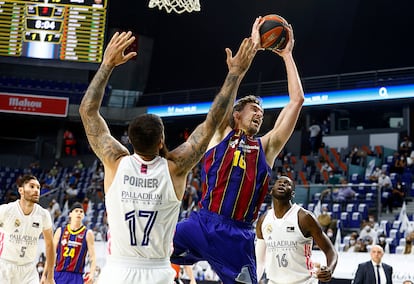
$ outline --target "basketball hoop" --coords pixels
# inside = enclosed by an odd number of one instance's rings
[[[160,11],[163,7],[169,13],[173,11],[179,14],[186,12],[200,11],[200,4],[199,0],[150,0],[149,4],[149,8],[153,8],[158,7]]]

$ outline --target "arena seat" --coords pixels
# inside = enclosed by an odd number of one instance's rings
[[[368,217],[368,207],[366,203],[360,203],[358,206],[358,212],[360,212],[363,219],[367,219]]]
[[[350,220],[349,213],[347,212],[341,212],[340,218],[340,222],[341,221],[344,228],[349,228],[349,224]]]
[[[405,246],[400,246],[400,245],[396,247],[395,250],[395,254],[404,254],[405,248]]]
[[[332,217],[336,219],[339,219],[340,218],[341,208],[341,204],[337,203],[334,203],[332,206]]]
[[[352,212],[351,218],[349,222],[349,227],[352,228],[357,228],[359,229],[361,227],[362,217],[361,213],[359,212]]]

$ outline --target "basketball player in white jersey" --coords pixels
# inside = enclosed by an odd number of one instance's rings
[[[42,233],[44,238],[46,251],[46,264],[41,279],[41,283],[54,283],[54,275],[53,268],[55,260],[55,255],[53,249],[53,237],[51,216],[47,210],[38,205],[40,194],[40,184],[36,177],[31,175],[25,175],[18,180],[18,190],[20,195],[20,199],[7,204],[0,205],[0,283],[5,284],[35,284],[39,283],[39,275],[36,268],[36,260],[39,238]]]
[[[124,63],[136,55],[136,52],[124,53],[126,48],[135,40],[130,31],[114,34],[106,49],[102,63],[88,88],[80,106],[80,113],[87,137],[93,150],[104,166],[105,173],[104,182],[105,200],[109,226],[108,251],[108,258],[97,283],[121,283],[164,284],[173,283],[175,274],[170,263],[170,256],[172,252],[172,238],[179,215],[179,208],[185,190],[186,178],[190,170],[199,162],[215,132],[228,116],[235,98],[237,89],[256,53],[257,48],[251,39],[244,39],[237,54],[233,57],[230,50],[226,49],[228,67],[229,71],[222,88],[213,103],[205,121],[198,126],[185,142],[169,153],[165,146],[164,126],[160,117],[150,114],[142,114],[131,121],[128,130],[128,135],[134,150],[133,154],[115,138],[111,135],[108,126],[99,111],[106,84],[114,67]]]
[[[256,228],[257,239],[256,248],[257,270],[258,279],[261,279],[265,271],[270,284],[317,284],[319,280],[323,282],[330,281],[337,263],[338,255],[333,246],[331,241],[322,230],[318,222],[312,213],[296,204],[292,204],[291,200],[294,195],[294,183],[288,176],[282,176],[275,183],[271,190],[273,207],[259,218]],[[318,246],[324,253],[326,257],[326,265],[319,268],[314,267],[311,258],[312,246],[314,240]]]

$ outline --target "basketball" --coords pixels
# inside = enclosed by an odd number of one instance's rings
[[[281,50],[286,47],[288,40],[289,33],[286,27],[288,23],[285,19],[278,15],[274,14],[270,14],[263,17],[263,21],[264,21],[259,30],[261,42],[261,46],[266,49],[270,50],[277,49]]]

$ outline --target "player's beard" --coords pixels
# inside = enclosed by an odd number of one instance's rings
[[[23,199],[28,202],[35,203],[39,203],[39,201],[40,197],[36,197],[33,195],[28,194],[25,190],[24,192]]]

